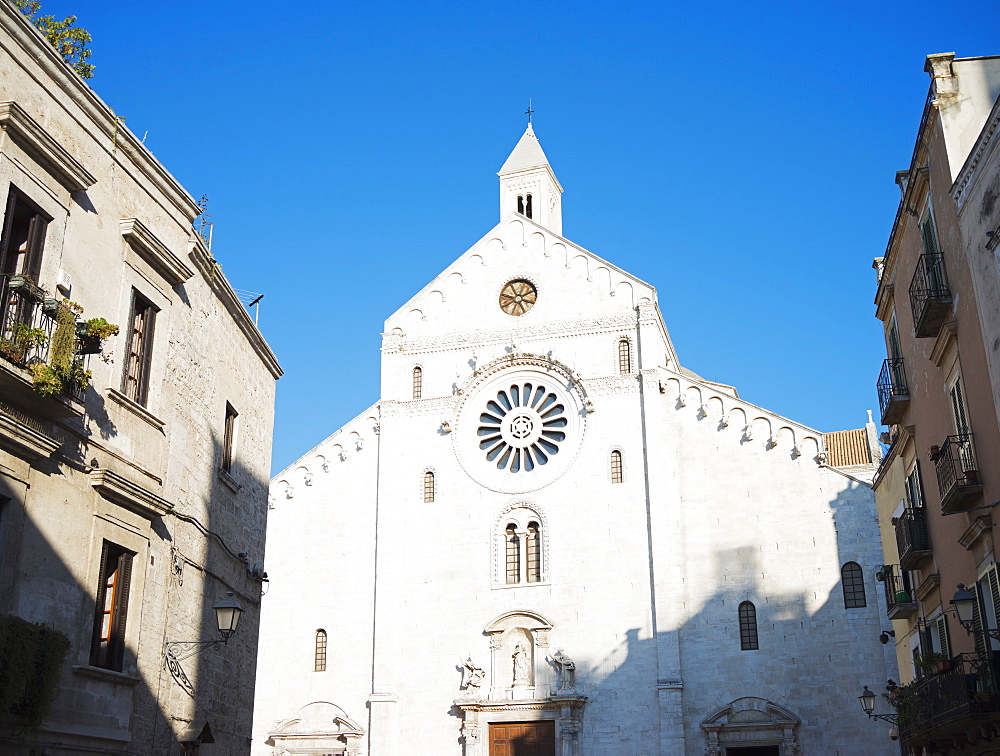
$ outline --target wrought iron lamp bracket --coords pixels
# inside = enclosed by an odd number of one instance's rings
[[[216,647],[226,644],[228,639],[220,639],[211,641],[195,641],[167,642],[165,646],[165,655],[177,661],[181,661],[202,652],[208,647]]]

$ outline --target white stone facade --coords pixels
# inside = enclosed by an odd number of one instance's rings
[[[729,386],[708,382],[681,368],[658,309],[655,289],[553,232],[561,223],[556,202],[545,226],[514,211],[385,322],[380,400],[272,480],[267,560],[272,583],[263,608],[254,739],[255,754],[329,753],[489,755],[503,723],[552,722],[550,753],[566,756],[609,754],[722,754],[727,746],[764,745],[782,754],[893,754],[884,728],[870,724],[856,700],[863,684],[894,675],[879,640],[880,601],[874,576],[882,557],[870,485],[823,464],[822,434],[745,401]],[[317,702],[335,707],[361,731],[343,735],[305,726]],[[846,610],[840,568],[851,561],[863,569],[866,606]],[[758,649],[741,650],[739,606],[755,604]],[[514,316],[500,307],[515,280],[531,284],[519,290],[534,306]],[[316,633],[325,632],[325,670],[316,661]],[[547,163],[536,174],[559,187]]]

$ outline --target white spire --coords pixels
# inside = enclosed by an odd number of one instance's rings
[[[562,236],[561,213],[561,195],[563,191],[529,122],[524,133],[498,173],[500,180],[500,201],[501,219],[514,211]]]

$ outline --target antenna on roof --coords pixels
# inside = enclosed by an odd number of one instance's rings
[[[532,101],[529,96],[529,108],[524,112],[528,117],[528,125],[530,126],[532,123],[532,115],[535,111],[532,109],[531,105]]]

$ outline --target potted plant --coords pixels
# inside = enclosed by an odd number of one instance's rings
[[[103,341],[119,333],[119,326],[110,323],[100,316],[99,317],[76,323],[77,354],[95,354],[101,351]]]
[[[44,290],[33,281],[32,277],[26,274],[12,275],[8,280],[8,289],[31,301],[38,302],[43,301],[45,294]]]
[[[950,658],[939,652],[933,651],[929,651],[915,657],[914,662],[919,669],[925,674],[930,675],[942,674],[951,670],[951,662]]]
[[[47,334],[43,329],[31,327],[25,323],[13,323],[12,331],[9,338],[0,339],[0,354],[12,362],[23,365],[27,358],[29,352],[34,348],[45,344],[47,340]]]
[[[907,603],[911,603],[912,599],[909,591],[905,590],[900,590],[895,593],[895,603],[900,604]]]

